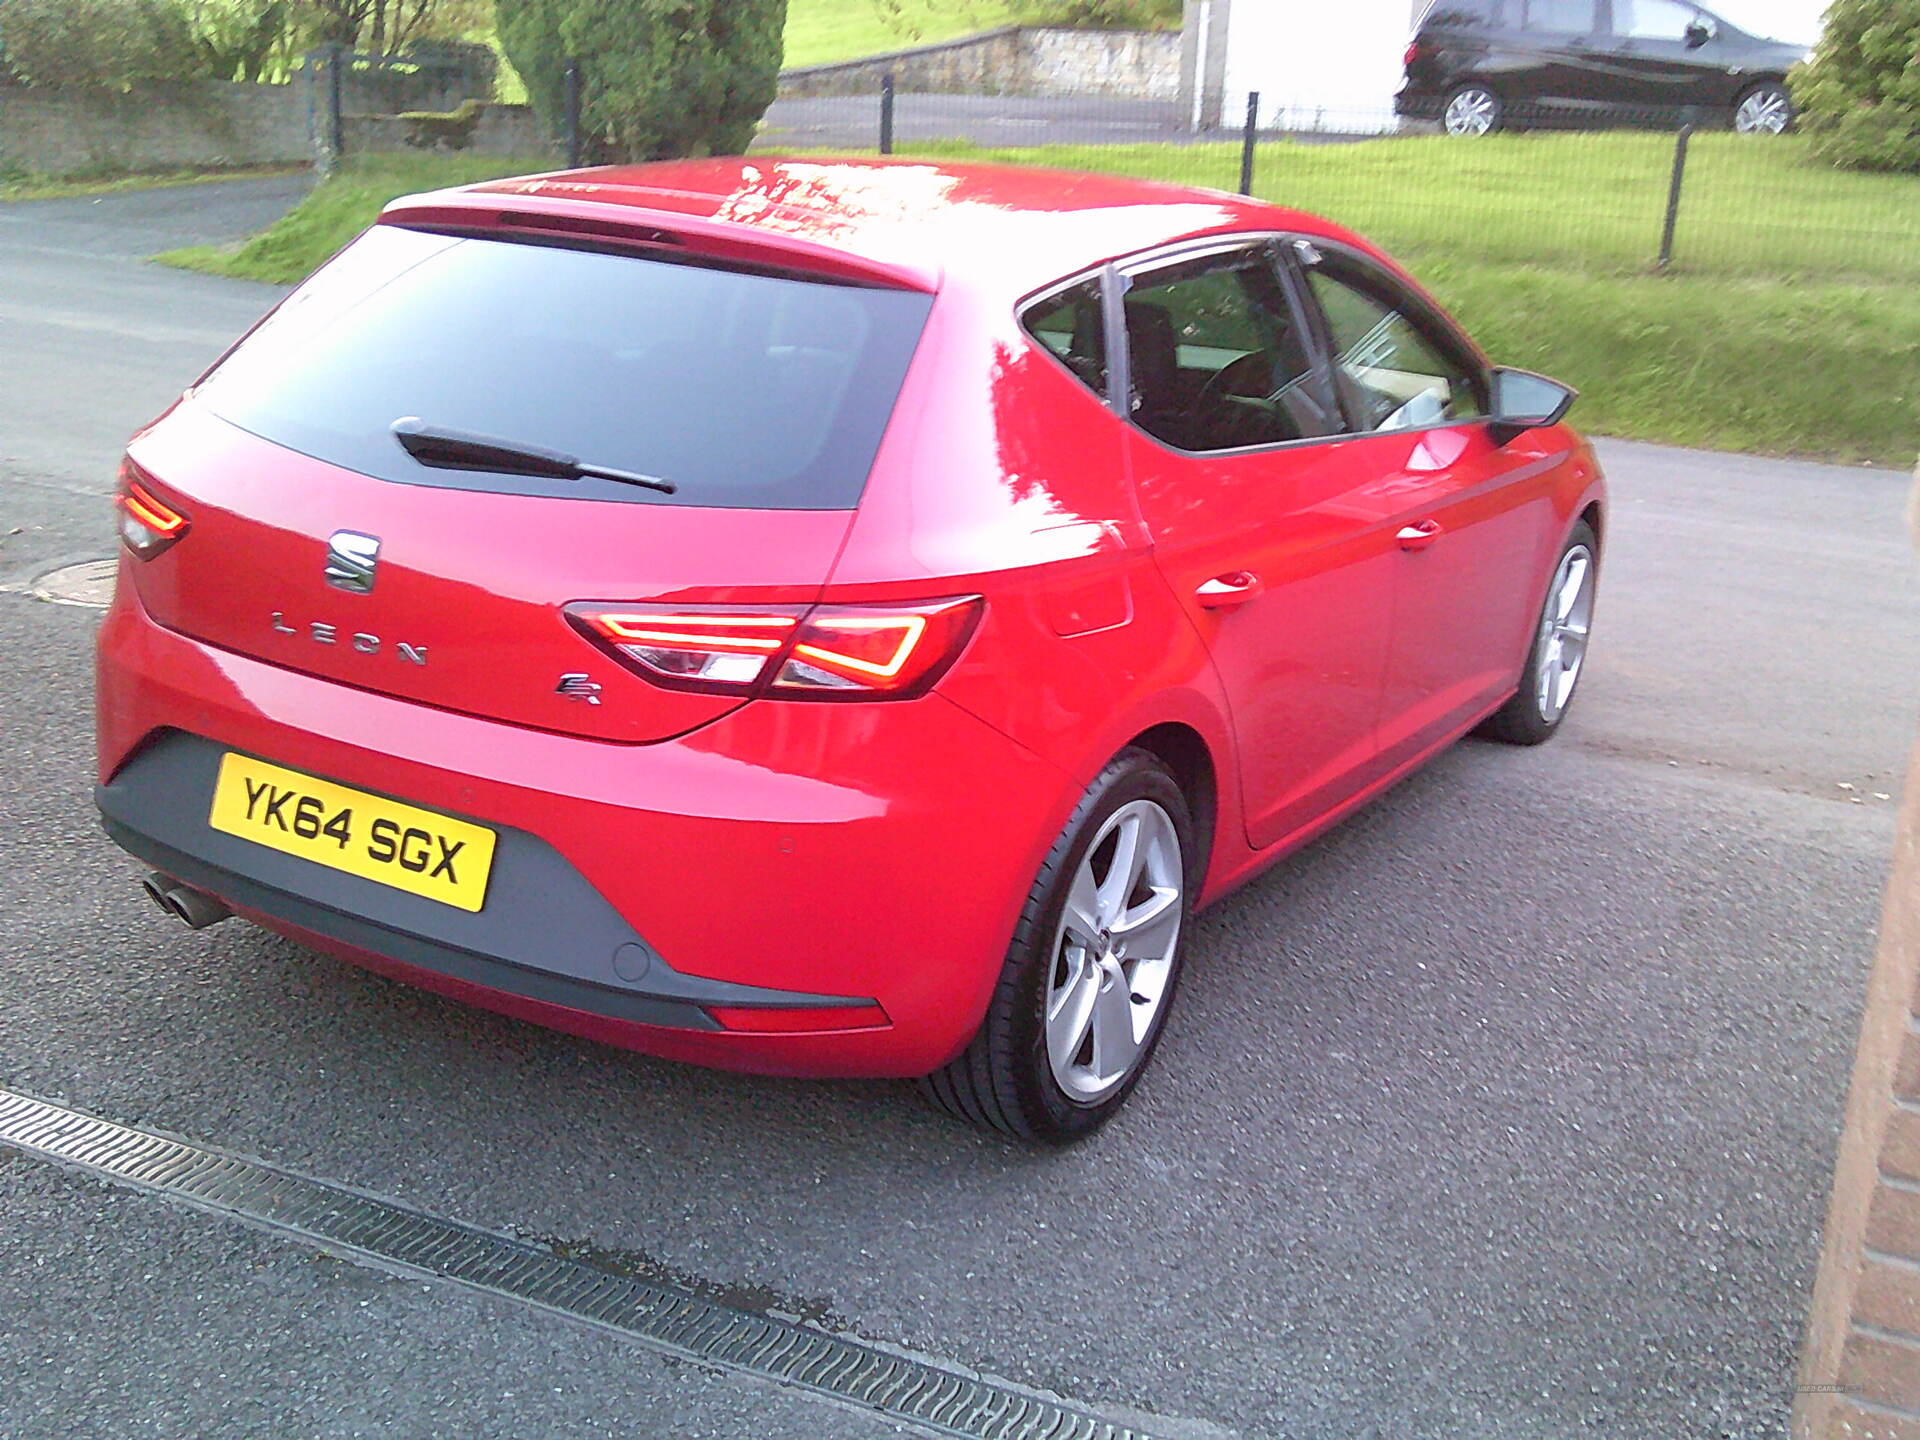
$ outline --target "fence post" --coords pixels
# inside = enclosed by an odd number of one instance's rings
[[[1689,142],[1695,129],[1697,114],[1693,107],[1686,107],[1681,114],[1682,122],[1677,134],[1669,191],[1657,267],[1664,272],[1671,262]]]
[[[581,66],[577,60],[569,60],[564,73],[564,115],[566,168],[571,169],[580,168],[583,159]]]
[[[1260,91],[1252,90],[1248,95],[1243,129],[1239,189],[1239,194],[1251,196],[1252,192],[1256,139],[1259,111]]]
[[[881,76],[881,97],[879,143],[879,154],[892,155],[894,147],[894,123],[896,88],[894,72],[888,71]]]
[[[344,156],[343,89],[342,72],[349,52],[344,44],[336,42],[329,49],[327,66],[328,80],[327,85],[328,139],[331,156],[330,171]]]

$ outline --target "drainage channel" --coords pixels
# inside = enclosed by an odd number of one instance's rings
[[[451,1281],[605,1327],[662,1352],[863,1406],[940,1434],[976,1440],[1151,1440],[1147,1433],[1073,1405],[808,1327],[727,1307],[687,1292],[592,1266],[518,1240],[205,1147],[109,1121],[0,1088],[0,1144],[225,1217],[236,1217],[355,1256]]]

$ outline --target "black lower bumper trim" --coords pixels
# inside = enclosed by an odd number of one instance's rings
[[[632,1023],[708,1031],[722,1029],[705,1008],[804,1009],[871,1006],[870,998],[796,992],[716,980],[677,971],[552,847],[528,833],[498,826],[494,867],[484,910],[471,914],[213,830],[205,821],[223,746],[176,731],[152,743],[95,793],[106,831],[114,843],[158,870],[242,907],[354,948],[492,990]]]
[[[233,903],[328,938],[421,969],[525,998],[637,1023],[688,1029],[712,1030],[722,1028],[698,1005],[637,994],[515,965],[360,920],[207,863],[157,841],[110,818],[103,819],[106,833],[119,847],[170,876]]]

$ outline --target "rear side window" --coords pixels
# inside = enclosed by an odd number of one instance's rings
[[[1101,285],[1096,278],[1072,286],[1032,304],[1022,312],[1021,321],[1030,336],[1059,359],[1083,383],[1104,399],[1108,396],[1105,329]]]
[[[1531,32],[1556,35],[1587,35],[1595,30],[1595,0],[1524,0],[1525,9],[1524,28]]]
[[[580,249],[436,235],[377,225],[318,273],[224,361],[197,394],[222,419],[291,449],[380,479],[467,489],[702,507],[841,509],[856,505],[932,301],[926,294],[810,281]],[[673,481],[674,496],[594,478],[577,481],[428,468],[401,449],[390,428],[405,417]]]

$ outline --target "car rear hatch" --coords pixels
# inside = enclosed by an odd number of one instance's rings
[[[157,622],[211,644],[367,690],[519,724],[634,743],[677,736],[743,703],[742,695],[662,687],[616,661],[568,619],[569,605],[608,603],[659,612],[706,605],[805,606],[817,598],[844,537],[932,300],[924,291],[851,275],[798,271],[784,253],[761,265],[735,233],[724,261],[653,229],[645,247],[610,246],[608,239],[489,231],[477,219],[460,232],[377,225],[299,289],[130,450],[129,480],[186,518],[178,543],[130,566],[142,602]]]

